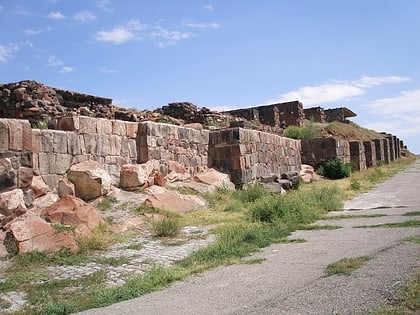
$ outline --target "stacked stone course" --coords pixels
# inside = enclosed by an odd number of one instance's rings
[[[365,151],[366,165],[369,168],[378,166],[377,165],[376,156],[376,152],[375,145],[373,141],[364,141],[363,143]]]
[[[308,164],[314,166],[318,166],[323,162],[327,160],[335,158],[339,158],[343,163],[350,163],[350,146],[348,141],[343,139],[332,137],[327,138],[323,138],[305,139],[301,140],[302,152],[302,164]]]
[[[234,183],[239,186],[249,182],[255,181],[261,177],[269,175],[280,175],[289,171],[299,171],[301,166],[300,151],[300,141],[282,137],[275,135],[263,132],[240,128],[230,128],[210,132],[209,151],[210,158],[209,165],[231,174],[231,178]]]
[[[366,160],[365,147],[363,143],[363,141],[351,141],[349,142],[350,148],[350,154],[351,164],[353,169],[361,171],[367,169]]]
[[[139,124],[139,134],[138,141],[140,155],[139,153],[138,163],[144,163],[151,159],[160,161],[161,171],[165,176],[170,171],[175,170],[180,166],[186,171],[193,175],[208,166],[208,154],[209,134],[209,130],[200,130],[161,123],[148,122],[144,122]]]

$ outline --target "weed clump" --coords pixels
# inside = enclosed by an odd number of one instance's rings
[[[174,218],[164,218],[163,220],[155,221],[152,224],[152,230],[153,236],[158,237],[172,237],[178,235],[180,231],[180,224],[178,219]]]

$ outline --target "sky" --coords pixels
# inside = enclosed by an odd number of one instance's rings
[[[352,121],[364,127],[397,135],[412,152],[420,155],[420,0],[410,0],[187,0],[0,0],[0,83],[6,83],[27,80],[35,80],[47,85],[83,93],[112,98],[115,105],[142,110],[153,110],[172,102],[191,102],[198,106],[218,110],[227,110],[295,100],[301,101],[305,108],[320,106],[324,108],[347,107],[358,115]]]

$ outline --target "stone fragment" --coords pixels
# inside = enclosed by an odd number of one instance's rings
[[[0,213],[7,215],[9,214],[21,205],[25,205],[24,199],[24,195],[21,189],[16,189],[0,192]]]
[[[71,196],[75,196],[75,188],[74,184],[70,182],[67,178],[63,178],[58,181],[57,190],[57,191],[59,198],[63,198],[70,195]]]
[[[0,151],[7,151],[9,148],[9,131],[8,124],[6,119],[0,119],[0,134],[2,135],[0,138]]]
[[[27,208],[28,208],[32,207],[34,200],[34,195],[32,189],[28,188],[23,188],[22,190],[24,197],[24,203]]]
[[[59,130],[68,131],[77,131],[80,129],[80,125],[79,116],[70,116],[66,117],[62,117],[58,122],[58,128]]]
[[[134,188],[139,187],[143,185],[147,182],[150,175],[154,169],[157,169],[159,162],[154,160],[151,160],[147,162],[142,164],[128,164],[122,165],[121,169],[120,178],[120,187],[125,188]]]
[[[33,178],[33,170],[32,168],[24,167],[20,167],[18,170],[17,175],[18,173],[18,186],[21,188],[26,188],[31,186]]]
[[[291,171],[289,172],[288,172],[281,174],[281,180],[286,180],[290,181],[291,185],[291,188],[295,189],[296,188],[299,186],[300,178],[300,176],[298,172],[296,171]]]
[[[52,192],[48,192],[48,193],[42,196],[35,199],[33,203],[33,208],[31,209],[34,213],[39,214],[40,214],[42,210],[54,203],[59,199],[58,195],[57,194]]]
[[[146,199],[145,204],[151,207],[159,209],[163,209],[171,211],[180,212],[187,212],[198,209],[203,208],[207,206],[207,202],[202,198],[198,196],[192,195],[183,195],[175,191],[165,190],[165,192],[158,194],[152,194]]]
[[[226,188],[230,190],[234,190],[235,186],[231,181],[228,174],[222,173],[212,168],[208,168],[201,173],[195,175],[194,178],[195,181],[201,182],[214,187],[214,189],[219,188]]]
[[[56,202],[43,210],[40,216],[49,222],[59,224],[71,226],[76,226],[83,224],[91,230],[103,223],[104,221],[97,211],[91,206],[82,200],[73,196],[69,195],[65,197],[60,199]]]
[[[78,246],[77,243],[71,235],[65,232],[59,233],[49,224],[39,217],[30,213],[28,213],[17,218],[6,226],[6,237],[4,242],[9,253],[18,254],[35,251],[39,251],[56,252],[63,248],[67,248],[74,252],[78,250]]]
[[[32,180],[31,187],[32,190],[34,194],[34,198],[37,198],[47,193],[49,189],[47,184],[44,181],[41,176],[34,176]]]
[[[110,192],[112,184],[112,180],[109,174],[102,168],[98,162],[91,160],[72,165],[70,169],[67,174],[68,180],[75,185],[75,192],[77,196],[86,201],[88,201],[104,195]]]
[[[154,184],[159,186],[164,187],[166,183],[164,175],[160,172],[159,171],[154,174]]]
[[[4,159],[0,159],[0,189],[3,189],[12,187],[16,185],[17,185],[15,171],[13,170],[11,160],[8,158],[2,158]]]

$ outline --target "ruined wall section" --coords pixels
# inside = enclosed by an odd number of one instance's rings
[[[300,148],[300,141],[283,137],[276,135],[258,131],[240,128],[230,128],[211,132],[209,142],[209,166],[214,167],[224,172],[231,174],[231,180],[238,186],[254,181],[264,176],[271,175],[280,175],[289,171],[299,171],[301,166]]]
[[[350,157],[352,168],[353,170],[357,170],[361,171],[367,169],[366,161],[365,146],[364,147],[363,141],[349,141],[350,149]]]
[[[139,150],[138,163],[144,163],[151,159],[160,161],[160,171],[165,175],[172,171],[187,172],[193,175],[200,171],[204,168],[208,166],[208,157],[209,131],[201,129],[201,130],[161,123],[148,122],[139,123],[139,129],[138,144]]]
[[[339,158],[343,163],[350,163],[350,146],[348,141],[343,139],[332,137],[327,138],[321,138],[307,139],[301,140],[302,150],[302,163],[311,165],[316,167],[325,161],[331,159],[335,158]]]

